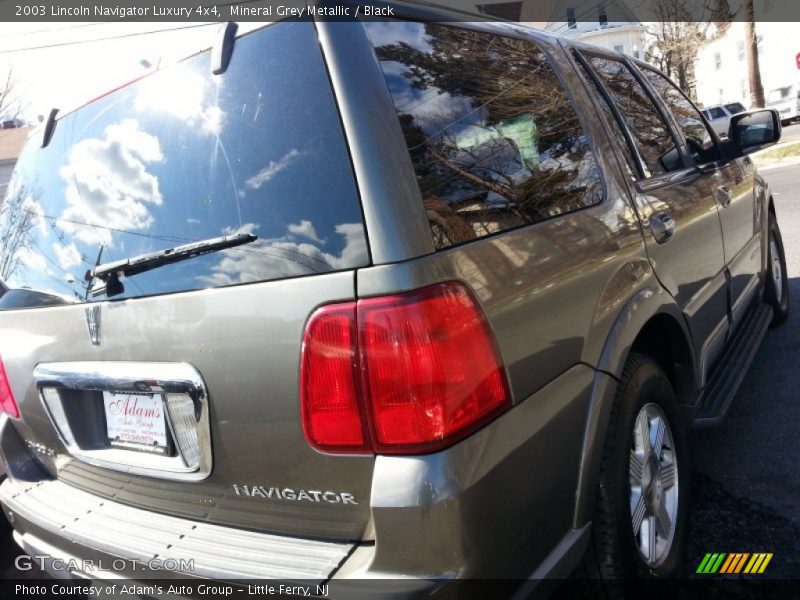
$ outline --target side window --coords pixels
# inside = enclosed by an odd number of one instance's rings
[[[587,138],[565,90],[542,50],[535,43],[442,25],[405,22],[364,23],[392,97],[414,167],[437,250],[597,204],[603,199],[599,172]]]
[[[596,80],[585,66],[582,60],[579,57],[576,61],[579,70],[591,87],[597,91],[598,95],[596,99],[596,103],[601,109],[607,122],[609,125],[614,139],[617,145],[622,151],[625,158],[624,166],[628,174],[633,177],[638,177],[638,168],[636,160],[620,124],[608,103],[603,97],[603,91],[599,88]]]
[[[698,164],[702,164],[718,160],[719,154],[710,132],[697,109],[675,85],[660,73],[647,69],[641,69],[645,76],[672,113],[682,132],[693,160]]]
[[[627,66],[622,62],[597,56],[591,56],[587,59],[599,77],[622,116],[636,146],[643,163],[645,177],[653,176],[679,169],[683,166],[679,152],[668,127],[645,90]]]

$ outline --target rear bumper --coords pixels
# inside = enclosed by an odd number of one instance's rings
[[[0,486],[0,502],[16,533],[16,538],[28,553],[51,554],[56,558],[78,558],[78,564],[61,570],[58,565],[43,565],[55,576],[80,576],[135,579],[204,578],[227,581],[249,579],[303,580],[316,584],[327,580],[354,549],[354,544],[313,540],[246,531],[153,513],[104,499],[53,480],[28,483],[9,479]]]
[[[451,592],[480,579],[504,580],[506,589],[523,584],[528,577],[537,580],[565,577],[580,559],[589,530],[585,523],[573,523],[578,472],[586,411],[596,374],[589,366],[579,364],[463,442],[433,455],[376,457],[370,499],[373,541],[324,541],[238,529],[154,512],[95,495],[54,479],[42,470],[11,422],[0,430],[0,452],[11,478],[0,487],[0,502],[17,532],[16,537],[26,551],[78,562],[73,574],[61,572],[53,575],[128,580],[201,578],[226,581],[283,580],[330,583],[332,597],[335,588],[355,580],[356,591],[366,592],[365,580],[372,581],[371,595],[411,598]]]

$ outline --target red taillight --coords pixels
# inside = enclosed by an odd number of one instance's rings
[[[324,451],[371,451],[396,454],[430,452],[441,449],[465,437],[510,406],[510,399],[501,362],[490,331],[476,302],[464,286],[456,283],[446,283],[403,294],[362,300],[323,308],[313,315],[306,329],[304,344],[301,381],[302,405],[306,435],[313,446]]]
[[[14,418],[19,418],[20,414],[17,404],[12,393],[2,360],[0,358],[0,413],[4,413]]]
[[[304,429],[307,439],[317,448],[325,451],[358,452],[369,451],[361,417],[361,409],[358,401],[360,385],[357,361],[356,344],[357,334],[355,324],[356,304],[352,302],[325,307],[315,312],[307,325],[304,338],[301,368],[301,402]]]

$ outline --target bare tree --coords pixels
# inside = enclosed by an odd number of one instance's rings
[[[22,100],[20,92],[20,84],[19,79],[14,75],[13,67],[9,67],[4,77],[0,78],[0,120],[9,120],[17,118],[20,114],[23,108]]]
[[[21,188],[15,193],[8,194],[4,200],[0,196],[0,280],[8,280],[20,266],[22,254],[30,248],[32,231],[36,223],[36,213],[31,209],[26,201],[29,197],[25,189]]]
[[[656,19],[647,29],[651,41],[644,52],[648,62],[658,67],[677,83],[682,89],[694,97],[696,83],[694,69],[698,54],[703,45],[721,35],[727,30],[732,15],[726,0],[714,0],[702,6],[703,14],[699,15],[695,13],[699,5],[688,0],[657,0],[654,4]]]

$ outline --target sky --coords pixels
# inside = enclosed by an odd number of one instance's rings
[[[53,23],[34,22],[30,23],[0,23],[0,76],[4,80],[8,69],[12,68],[26,102],[22,118],[34,124],[39,115],[47,115],[52,107],[67,110],[79,106],[105,92],[146,73],[149,69],[141,63],[146,60],[150,65],[178,60],[191,53],[212,46],[220,25],[216,23],[179,31],[175,28],[199,23]],[[75,44],[32,50],[21,49],[77,41]],[[146,32],[146,34],[103,41],[91,40]]]

